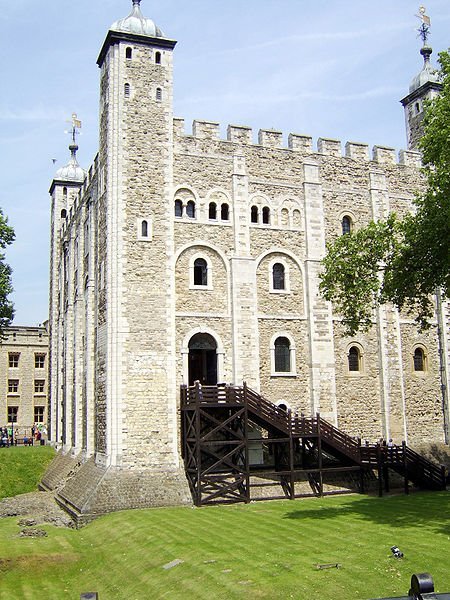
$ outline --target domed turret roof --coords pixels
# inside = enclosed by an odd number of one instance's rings
[[[433,67],[430,60],[430,57],[432,53],[432,49],[426,46],[421,48],[421,53],[424,59],[424,64],[422,69],[419,74],[415,76],[411,82],[409,89],[409,93],[413,93],[424,85],[428,83],[440,83],[439,78],[439,72],[435,69]]]
[[[83,183],[86,177],[86,172],[79,164],[76,157],[76,151],[78,150],[78,146],[72,144],[69,148],[71,151],[71,157],[67,165],[64,166],[57,170],[54,179],[60,181],[65,181],[73,183]]]
[[[149,18],[145,18],[141,12],[140,5],[141,0],[133,0],[133,8],[131,13],[127,17],[114,22],[110,29],[114,31],[148,36],[151,37],[164,37],[164,34],[158,26]]]

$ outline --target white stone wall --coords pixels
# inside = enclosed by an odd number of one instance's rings
[[[192,135],[185,135],[183,119],[172,119],[172,47],[152,41],[121,40],[112,41],[102,59],[100,81],[100,150],[79,195],[64,198],[59,184],[53,190],[51,277],[51,341],[52,435],[68,451],[94,457],[97,465],[135,471],[176,469],[180,466],[178,405],[179,385],[188,382],[189,339],[198,332],[210,333],[217,343],[218,380],[241,385],[245,381],[273,401],[286,403],[293,410],[309,415],[317,412],[349,433],[374,441],[382,436],[411,441],[442,441],[448,408],[442,397],[436,328],[421,334],[408,318],[385,306],[376,313],[370,332],[346,339],[338,316],[319,294],[319,276],[326,245],[342,233],[342,218],[347,215],[355,229],[394,210],[401,215],[410,209],[415,192],[423,186],[415,152],[402,152],[399,163],[392,148],[376,147],[370,156],[366,144],[347,143],[343,156],[341,141],[323,138],[315,151],[310,137],[292,133],[285,148],[280,131],[261,130],[254,145],[250,128],[229,126],[226,140],[220,140],[218,123],[195,121]],[[274,341],[278,335],[289,338],[291,346],[291,372],[273,372]],[[427,370],[420,375],[412,371],[411,355],[418,343],[427,349]],[[204,257],[208,266],[208,285],[193,286],[194,259]],[[271,282],[273,263],[282,262],[287,280],[285,290],[274,290]],[[353,344],[361,348],[361,372],[349,373],[348,352]],[[57,219],[62,205],[69,211],[64,224]],[[162,53],[162,64],[154,64],[155,47]],[[210,219],[210,203],[217,204],[216,218]],[[444,329],[443,343],[448,354],[448,326]],[[175,216],[175,201],[180,202],[181,214]],[[443,323],[447,320],[447,306],[441,310]],[[132,47],[132,59],[126,59],[126,48]]]

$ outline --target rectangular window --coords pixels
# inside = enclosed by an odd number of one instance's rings
[[[45,366],[45,354],[35,354],[35,368],[43,369]]]
[[[34,383],[34,392],[37,393],[44,393],[45,387],[45,380],[35,380]]]
[[[10,423],[15,423],[17,422],[18,410],[18,406],[8,406],[7,418],[7,422]]]
[[[19,385],[19,380],[15,379],[9,379],[8,382],[8,393],[18,393]]]
[[[44,421],[44,417],[45,407],[43,406],[35,406],[34,409],[34,422],[37,423],[43,423]]]
[[[17,368],[19,365],[19,358],[20,354],[18,353],[9,353],[9,367],[12,368]]]

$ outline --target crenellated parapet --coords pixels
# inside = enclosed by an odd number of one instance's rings
[[[185,126],[185,120],[181,118],[173,118],[173,137],[180,142],[184,139],[218,142],[229,142],[237,145],[261,147],[276,150],[291,151],[307,155],[316,154],[329,157],[349,159],[359,161],[370,161],[384,165],[398,165],[416,168],[421,168],[421,155],[419,151],[405,150],[400,150],[398,154],[394,148],[379,145],[375,145],[370,152],[368,144],[359,142],[349,141],[344,144],[344,151],[341,140],[322,137],[318,139],[315,147],[311,136],[303,134],[290,133],[287,138],[287,146],[283,142],[283,132],[273,129],[259,129],[257,136],[257,142],[254,141],[254,134],[252,128],[248,126],[230,124],[227,128],[226,140],[220,137],[220,124],[213,121],[193,120],[192,133],[186,133]]]

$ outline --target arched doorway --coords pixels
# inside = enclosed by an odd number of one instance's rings
[[[193,385],[197,379],[203,385],[217,385],[217,344],[215,339],[210,335],[206,333],[197,333],[190,339],[188,347],[189,349],[189,385]]]

